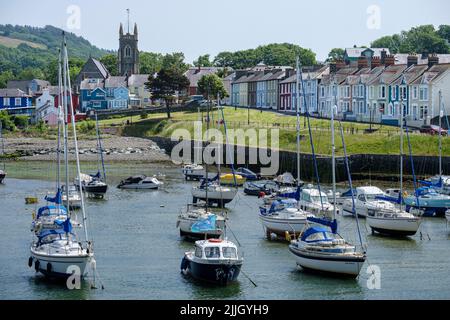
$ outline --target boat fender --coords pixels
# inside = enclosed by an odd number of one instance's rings
[[[51,273],[52,271],[52,264],[51,263],[47,263],[47,265],[46,269],[48,273]]]
[[[38,272],[39,271],[40,261],[38,260],[36,260],[35,265],[35,271]]]
[[[186,269],[187,271],[188,265],[189,267],[189,262],[187,258],[186,260],[186,257],[183,257],[180,268],[183,273]]]
[[[220,243],[223,241],[220,239],[209,239],[209,242],[216,243]]]
[[[33,258],[31,257],[29,257],[28,264],[29,267],[31,268],[33,264]]]
[[[264,198],[266,196],[265,192],[261,192],[258,194],[258,198]]]

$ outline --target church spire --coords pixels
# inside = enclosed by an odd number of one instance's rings
[[[122,23],[120,23],[119,34],[121,36],[123,36],[123,27]]]
[[[137,38],[138,32],[137,25],[135,22],[134,27],[134,34]]]

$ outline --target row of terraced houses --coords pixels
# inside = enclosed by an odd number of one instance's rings
[[[330,117],[332,106],[337,105],[337,117],[342,119],[367,122],[398,124],[401,103],[408,125],[419,127],[430,122],[439,115],[439,109],[443,109],[445,115],[450,115],[450,54],[390,54],[388,49],[350,48],[345,50],[344,59],[320,66],[302,67],[302,79],[298,87],[300,99],[301,112],[303,113],[308,109],[309,113],[321,117]],[[296,112],[297,82],[296,69],[284,66],[267,66],[261,63],[251,69],[235,71],[232,77],[230,93],[231,106],[277,110],[281,112]],[[440,93],[442,103],[439,107],[439,97]]]

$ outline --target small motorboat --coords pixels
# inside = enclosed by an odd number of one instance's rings
[[[277,176],[274,180],[275,181],[281,186],[289,186],[293,187],[298,185],[297,184],[296,180],[291,173],[287,172],[286,172],[281,175]]]
[[[297,265],[306,270],[327,273],[332,275],[336,275],[348,277],[357,277],[366,259],[365,253],[357,251],[355,246],[346,242],[340,235],[321,226],[313,226],[303,232],[300,239],[291,241],[289,248],[290,252],[295,256]]]
[[[121,189],[158,189],[163,183],[158,180],[157,178],[153,177],[148,177],[144,175],[139,175],[137,176],[133,176],[121,181],[119,185],[117,187]]]
[[[224,174],[220,176],[220,183],[221,185],[232,186],[241,186],[246,182],[246,178],[245,178],[238,174]]]
[[[239,254],[237,246],[232,242],[228,240],[214,239],[204,240],[196,241],[194,250],[185,253],[181,263],[181,272],[186,275],[189,274],[194,278],[198,280],[220,285],[224,286],[232,282],[237,280],[243,263],[243,259]]]
[[[188,205],[185,211],[180,213],[177,220],[177,226],[180,230],[180,236],[197,239],[214,238],[219,238],[223,233],[225,226],[225,219],[223,216],[214,214],[210,212],[203,208],[199,208],[192,205]],[[208,228],[203,230],[200,228],[192,228],[197,223],[204,221]]]
[[[241,167],[236,170],[235,174],[237,174],[241,176],[247,180],[248,181],[253,181],[258,180],[262,177],[249,169]]]
[[[273,201],[270,205],[265,205],[260,207],[259,217],[265,231],[267,238],[270,239],[272,232],[279,237],[285,237],[287,232],[290,235],[299,235],[304,228],[307,222],[307,217],[309,216],[313,217],[314,215],[308,213],[299,208],[297,200],[291,199],[282,199]]]
[[[186,180],[199,180],[205,177],[205,170],[203,166],[196,164],[188,164],[183,167],[182,172]]]
[[[261,196],[262,194],[267,195],[273,194],[279,190],[279,187],[277,183],[273,181],[267,180],[265,181],[247,181],[244,185],[244,193],[248,195],[257,196]]]
[[[309,187],[301,189],[299,202],[300,208],[315,215],[316,216],[329,217],[331,218],[334,212],[335,208],[333,204],[331,204],[326,194],[321,191],[319,196],[319,190],[310,186]],[[339,214],[339,208],[336,207],[336,213]]]
[[[437,216],[441,216],[441,217],[445,215],[446,210],[450,208],[450,196],[448,195],[438,193],[434,188],[428,187],[421,187],[416,190],[415,195],[410,195],[404,198],[404,202],[407,206],[406,211],[411,211],[408,209],[414,208],[419,209],[423,211],[423,215],[428,217]]]
[[[421,223],[421,218],[414,215],[403,210],[397,208],[394,210],[387,210],[369,211],[369,212],[366,218],[368,224],[372,230],[372,233],[378,232],[378,233],[391,236],[411,236],[415,234],[419,228]]]
[[[66,190],[66,186],[62,184],[61,189],[62,199],[62,203],[67,205],[67,195],[68,193],[68,198],[69,208],[72,209],[77,209],[81,208],[81,197],[78,189],[77,189],[75,185],[70,185],[67,192]]]
[[[382,190],[377,187],[371,186],[364,187],[360,187],[356,188],[355,201],[355,210],[357,215],[362,217],[366,217],[369,212],[384,211],[395,211],[396,207],[393,203],[385,200],[381,200],[381,198],[386,196]],[[348,214],[353,215],[353,205],[351,197],[343,202],[342,207],[343,214]]]
[[[93,251],[91,243],[83,243],[77,240],[74,234],[62,229],[44,229],[31,244],[31,255],[28,262],[29,268],[34,265],[35,271],[43,274],[48,277],[62,278],[66,278],[72,275],[76,266],[80,271],[82,277],[88,270],[88,266],[93,258]]]
[[[83,174],[83,172],[80,176],[81,184],[83,191],[96,197],[103,197],[107,191],[108,187],[106,183],[100,180],[100,173],[97,173],[97,175],[93,175]],[[75,180],[75,184],[79,189],[78,185],[79,186],[78,178],[76,178]]]

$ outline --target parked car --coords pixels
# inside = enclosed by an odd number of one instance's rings
[[[448,133],[448,131],[442,128],[439,128],[439,126],[433,125],[424,125],[420,128],[420,132],[423,133],[434,135],[438,135],[440,130],[441,134],[442,135],[447,135]]]

